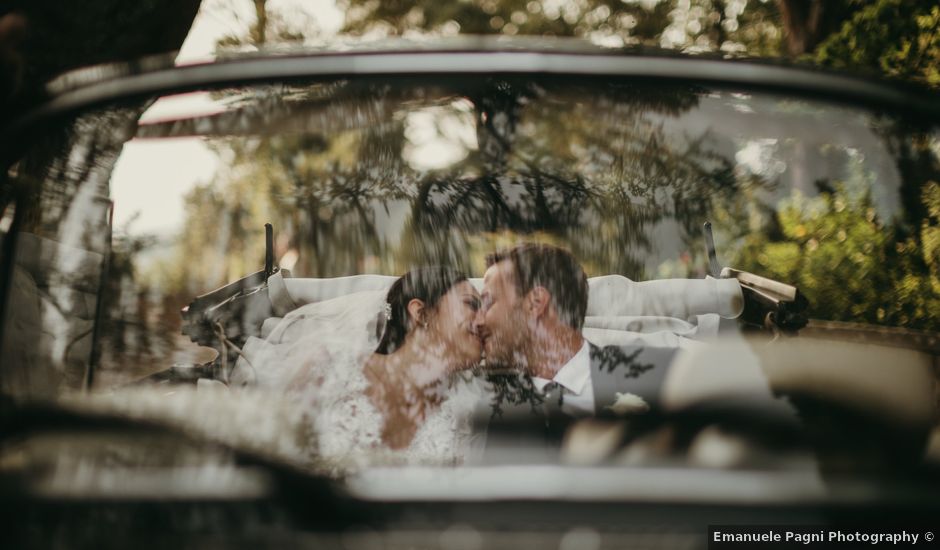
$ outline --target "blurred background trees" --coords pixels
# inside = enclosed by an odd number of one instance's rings
[[[719,52],[727,55],[785,58],[835,67],[869,71],[937,85],[940,8],[931,0],[422,0],[413,1],[337,0],[335,5],[343,12],[344,22],[338,33],[326,32],[318,23],[318,5],[258,0],[186,0],[123,2],[112,0],[97,0],[71,5],[43,0],[8,0],[0,4],[0,63],[6,107],[14,106],[52,76],[77,67],[178,50],[198,13],[212,17],[235,13],[252,13],[246,32],[232,32],[218,40],[220,47],[273,45],[361,37],[371,39],[392,36],[414,37],[465,34],[490,34],[580,37],[607,46],[633,45],[681,50],[690,53]]]
[[[539,0],[497,0],[438,2],[432,0],[377,2],[370,0],[339,0],[347,15],[343,33],[366,36],[415,36],[425,34],[490,34],[582,37],[606,46],[634,45],[675,49],[690,53],[716,52],[739,56],[783,58],[833,67],[866,71],[939,85],[940,41],[940,7],[928,0],[577,0],[567,1]]]

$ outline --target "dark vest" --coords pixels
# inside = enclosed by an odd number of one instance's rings
[[[547,403],[541,393],[536,390],[530,377],[522,374],[503,374],[488,378],[493,390],[488,401],[481,403],[476,419],[476,429],[486,431],[484,462],[519,463],[556,462],[565,432],[575,418],[564,414],[555,403]],[[648,405],[649,411],[659,411],[662,385],[676,350],[672,348],[662,348],[643,346],[612,346],[600,347],[590,344],[591,380],[595,403],[595,416],[622,416],[616,405],[617,394],[632,394],[630,402],[635,403],[640,399]],[[635,410],[627,414],[643,414]]]

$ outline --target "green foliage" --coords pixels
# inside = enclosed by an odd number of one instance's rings
[[[355,35],[408,36],[416,34],[493,34],[583,37],[602,44],[614,46],[627,45],[660,46],[697,52],[716,51],[737,54],[775,55],[779,52],[781,33],[775,22],[778,18],[775,4],[766,0],[734,1],[717,0],[664,1],[579,0],[564,3],[545,0],[438,1],[434,0],[379,2],[372,0],[346,0],[340,4],[346,10],[346,24],[342,32]]]
[[[811,302],[810,317],[822,319],[868,323],[937,331],[940,326],[936,313],[940,308],[940,264],[937,260],[935,248],[920,247],[913,237],[897,242],[895,229],[878,219],[870,193],[850,193],[844,185],[837,185],[835,190],[810,198],[797,191],[783,203],[774,220],[781,232],[778,238],[770,238],[766,232],[751,232],[735,255],[734,264],[748,270],[795,284]],[[932,220],[924,222],[924,241],[936,242],[940,209],[940,193],[936,184],[925,187],[924,200],[933,205]]]
[[[924,188],[922,197],[928,211],[929,218],[923,221],[921,229],[921,241],[923,248],[924,263],[930,267],[935,279],[940,265],[940,184],[931,180]],[[940,294],[940,289],[935,289],[936,294]]]
[[[692,53],[719,52],[727,56],[778,57],[785,55],[784,40],[796,37],[809,51],[804,60],[830,67],[867,70],[889,76],[917,80],[936,86],[940,84],[940,8],[932,0],[845,0],[807,3],[794,0],[575,0],[564,2],[550,0],[422,0],[412,1],[342,0],[337,4],[345,13],[345,22],[340,34],[370,38],[493,34],[577,37],[608,46],[629,46],[660,47]],[[297,43],[318,33],[314,22],[299,27],[265,0],[252,0],[258,17],[246,36],[228,35],[218,43],[223,47],[240,47],[248,45]]]
[[[480,2],[420,0],[416,2],[375,2],[367,0],[348,0],[343,2],[347,16],[344,32],[354,34],[370,34],[405,35],[412,31],[447,34],[534,34],[546,36],[580,36],[592,31],[611,31],[638,27],[641,32],[664,28],[668,22],[669,3],[660,3],[648,10],[636,3],[627,3],[611,0],[594,0],[586,2],[573,2],[566,4],[525,0],[488,0]]]
[[[819,46],[812,58],[821,65],[844,69],[866,69],[876,70],[887,76],[919,81],[935,87],[940,85],[940,7],[933,1],[879,0],[873,3],[858,3],[859,8],[851,19]]]

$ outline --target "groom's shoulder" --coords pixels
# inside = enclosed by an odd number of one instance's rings
[[[627,376],[637,376],[655,368],[664,368],[671,363],[677,351],[676,348],[641,345],[616,345],[598,346],[589,342],[592,370],[605,374],[621,373]]]
[[[618,403],[624,393],[634,399],[638,398],[646,410],[656,410],[660,407],[663,386],[677,350],[673,348],[638,345],[610,345],[601,347],[591,344],[591,378],[598,414],[606,414],[604,404]]]

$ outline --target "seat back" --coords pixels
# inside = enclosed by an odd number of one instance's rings
[[[683,339],[702,339],[716,334],[720,317],[730,319],[739,316],[744,308],[740,284],[735,279],[671,279],[636,282],[618,274],[588,278],[589,297],[584,329],[585,337],[599,345],[644,343],[648,345],[667,346],[683,346]],[[268,278],[268,293],[274,315],[263,322],[261,336],[266,338],[287,313],[301,306],[363,291],[383,290],[389,288],[398,277],[372,274],[332,278],[292,278],[280,272]],[[470,283],[482,291],[482,278],[471,278]]]

